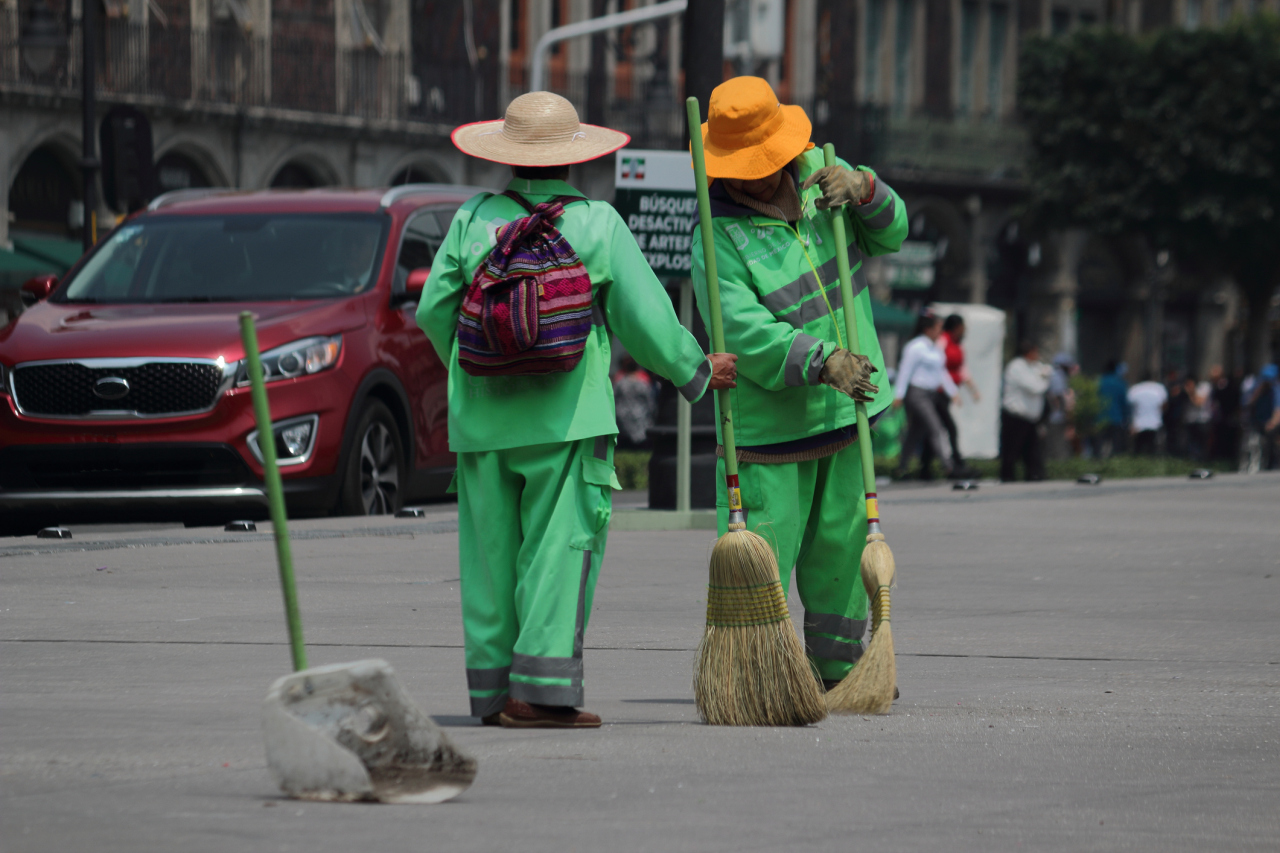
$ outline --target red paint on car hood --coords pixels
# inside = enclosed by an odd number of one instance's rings
[[[365,295],[345,299],[257,303],[171,304],[128,304],[106,305],[40,302],[27,310],[17,320],[0,331],[0,359],[9,364],[48,359],[130,357],[224,358],[233,362],[243,357],[238,315],[244,310],[253,312],[262,351],[302,338],[353,330],[366,324]]]

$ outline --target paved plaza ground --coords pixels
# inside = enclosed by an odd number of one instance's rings
[[[1280,475],[1221,475],[1211,481],[1162,480],[984,486],[968,494],[943,488],[887,488],[881,506],[900,571],[893,612],[901,698],[889,717],[836,717],[804,729],[728,729],[703,726],[692,703],[691,666],[702,625],[710,531],[612,534],[586,642],[587,705],[606,719],[599,731],[511,731],[478,727],[466,714],[454,507],[435,505],[423,520],[320,519],[296,523],[294,549],[306,635],[313,665],[382,656],[392,663],[410,694],[480,763],[475,785],[455,800],[438,806],[333,805],[283,800],[267,775],[258,712],[268,684],[290,667],[270,536],[197,529],[78,529],[72,542],[0,538],[0,851],[368,851],[949,851],[1275,851],[1280,848]]]

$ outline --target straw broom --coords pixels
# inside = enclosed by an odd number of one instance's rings
[[[710,725],[757,726],[804,725],[822,720],[827,714],[820,688],[791,622],[774,552],[764,538],[747,530],[739,486],[729,390],[717,391],[725,453],[726,481],[730,511],[728,530],[716,543],[711,554],[707,606],[707,625],[700,645],[694,680],[696,705],[703,720]],[[690,96],[687,105],[706,270],[713,352],[725,352],[714,243],[707,185],[698,99]]]
[[[861,576],[871,603],[873,626],[872,637],[867,648],[851,673],[826,695],[827,708],[831,713],[852,714],[887,714],[890,710],[896,689],[896,665],[890,621],[890,588],[895,582],[895,561],[880,528],[875,481],[873,453],[865,404],[856,401],[856,420],[866,498],[868,534],[861,560]],[[859,352],[855,305],[847,254],[843,249],[847,245],[844,217],[838,210],[832,221],[837,250],[836,255],[847,335],[852,352]],[[834,147],[828,143],[824,148],[825,166],[835,165]]]

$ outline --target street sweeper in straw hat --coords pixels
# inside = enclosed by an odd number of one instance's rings
[[[732,395],[739,481],[747,526],[774,545],[783,590],[788,590],[793,566],[802,605],[805,649],[825,689],[833,689],[862,656],[869,601],[858,567],[868,533],[866,494],[856,430],[855,399],[863,402],[871,418],[891,405],[889,383],[871,379],[884,376],[883,358],[874,328],[863,258],[898,251],[908,229],[906,207],[894,191],[868,168],[837,161],[829,167],[811,141],[811,122],[801,107],[781,105],[767,81],[754,77],[737,77],[714,89],[702,133],[709,189],[725,348],[739,356],[737,386]],[[843,316],[836,252],[846,251],[853,284],[859,353],[852,352]],[[691,248],[695,297],[704,322],[710,322],[702,233],[695,231]],[[720,536],[728,530],[729,508],[722,494],[717,511]],[[845,217],[848,247],[837,246],[833,218]],[[724,478],[723,440],[718,476]]]
[[[609,526],[617,428],[609,374],[612,332],[641,365],[671,380],[687,401],[698,401],[708,390],[734,387],[735,355],[708,356],[675,316],[670,300],[619,214],[608,203],[588,200],[567,182],[569,166],[610,154],[629,142],[627,134],[582,123],[569,101],[546,91],[516,97],[501,120],[464,125],[453,132],[454,145],[468,155],[512,166],[513,177],[503,194],[478,194],[459,209],[435,259],[415,316],[449,371],[448,424],[450,449],[457,453],[460,577],[470,711],[486,724],[508,727],[598,728],[601,718],[584,710],[583,642]]]

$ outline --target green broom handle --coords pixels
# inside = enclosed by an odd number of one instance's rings
[[[267,396],[261,363],[257,336],[252,314],[247,311],[240,313],[241,334],[244,347],[259,438],[258,444],[262,457],[266,489],[276,545],[280,579],[282,588],[293,663],[295,671],[308,668],[297,598],[290,544],[287,529],[281,477],[279,472]]]
[[[836,245],[836,257],[846,329],[850,350],[855,353],[862,354],[858,336],[855,304],[848,258],[844,210],[836,209],[831,219]],[[874,455],[869,433],[869,424],[864,402],[856,402],[856,420],[861,456],[865,492],[868,496],[868,521],[878,523],[878,502],[876,496],[874,465]],[[823,148],[825,166],[831,166],[837,164],[833,144],[827,143]]]
[[[686,98],[686,105],[691,144],[708,294],[708,311],[710,318],[712,351],[717,354],[726,352],[724,337],[714,239],[702,136],[699,103],[697,97]],[[732,419],[731,395],[728,388],[717,391],[725,459],[725,467],[731,515],[730,524],[735,524],[733,514],[742,512],[737,480],[738,469]]]

